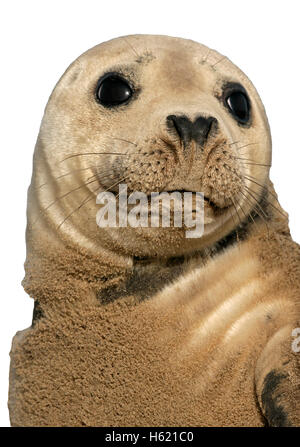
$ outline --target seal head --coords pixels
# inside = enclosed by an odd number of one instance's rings
[[[97,253],[106,250],[125,257],[140,256],[170,257],[197,251],[212,245],[228,234],[255,210],[267,182],[271,157],[271,142],[269,129],[264,109],[256,90],[246,76],[226,58],[202,45],[189,40],[160,36],[137,35],[115,39],[92,48],[77,59],[67,70],[54,89],[46,109],[35,152],[33,181],[29,192],[28,231],[51,234],[53,239],[65,240]],[[97,210],[96,197],[100,191],[109,191],[118,194],[118,185],[127,184],[128,192],[141,191],[150,196],[151,192],[195,191],[202,192],[205,198],[205,222],[203,235],[196,239],[185,238],[185,227],[155,228],[98,228],[96,221]]]

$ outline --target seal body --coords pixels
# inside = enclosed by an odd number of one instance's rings
[[[11,399],[11,417],[14,425],[45,426],[190,426],[262,426],[266,424],[264,410],[271,425],[298,425],[298,398],[297,384],[298,358],[291,348],[293,328],[296,324],[299,311],[297,305],[299,268],[298,263],[299,249],[285,235],[267,243],[261,235],[254,240],[232,248],[208,262],[205,267],[197,267],[152,299],[136,304],[133,296],[123,297],[103,307],[89,297],[64,304],[64,309],[53,308],[51,318],[42,318],[30,329],[15,336],[13,348],[13,369]],[[286,256],[278,265],[278,256],[282,257],[282,249]],[[292,389],[286,388],[285,377]]]
[[[295,329],[299,328],[300,248],[290,237],[287,216],[280,206],[268,175],[271,158],[270,135],[264,109],[252,84],[232,63],[215,52],[195,42],[160,36],[128,36],[95,47],[73,63],[58,83],[49,101],[36,147],[33,176],[28,199],[27,255],[24,288],[36,301],[32,327],[15,334],[12,350],[9,405],[12,426],[227,426],[300,425],[299,356],[295,347]],[[203,191],[206,198],[204,235],[197,239],[186,239],[181,228],[98,228],[96,222],[96,192],[114,189],[122,180],[133,191]],[[130,100],[108,107],[100,91],[106,79],[121,86],[125,83]]]

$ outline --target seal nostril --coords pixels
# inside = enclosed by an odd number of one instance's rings
[[[174,130],[184,144],[189,143],[192,139],[200,145],[203,145],[207,139],[213,128],[215,128],[217,124],[217,120],[213,117],[203,118],[205,117],[200,116],[193,122],[185,116],[168,115],[167,120],[167,127],[170,133],[174,133]]]
[[[214,118],[209,118],[208,120],[209,122],[207,130],[205,137],[207,138],[212,129],[213,125],[216,121],[216,119]]]
[[[183,116],[169,115],[167,118],[167,127],[168,129],[171,133],[175,131],[181,140],[185,143],[190,141],[192,137],[192,128],[193,124],[192,123],[187,117]]]
[[[201,145],[203,145],[208,138],[213,128],[215,128],[217,124],[217,120],[213,117],[203,118],[205,117],[199,116],[195,121],[193,125],[194,126],[194,130],[193,137],[196,142]]]

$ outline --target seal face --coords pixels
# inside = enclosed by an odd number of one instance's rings
[[[198,43],[181,39],[157,36],[131,36],[113,40],[95,47],[80,57],[70,66],[57,85],[50,99],[42,124],[35,157],[40,167],[44,163],[44,169],[35,169],[32,192],[32,203],[38,203],[38,210],[30,209],[29,224],[44,218],[55,227],[61,236],[97,251],[102,247],[130,256],[177,256],[210,246],[225,237],[243,220],[260,212],[259,204],[268,175],[271,156],[270,136],[264,109],[254,88],[245,75],[226,58]],[[205,200],[205,224],[203,236],[192,241],[185,238],[185,229],[172,226],[168,228],[97,228],[95,217],[97,212],[96,197],[100,191],[113,191],[118,199],[118,186],[123,183],[127,184],[128,192],[139,191],[149,195],[153,192],[203,192]]]

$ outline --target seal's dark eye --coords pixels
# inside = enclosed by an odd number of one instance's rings
[[[244,124],[248,122],[249,118],[249,110],[250,110],[248,97],[247,97],[245,93],[241,91],[235,91],[231,93],[231,94],[227,96],[225,100],[226,104],[230,111],[237,121]]]
[[[131,98],[132,94],[132,90],[128,82],[119,75],[111,74],[112,75],[107,75],[99,80],[97,87],[96,94],[98,100],[103,106],[108,107],[112,107],[120,105],[126,102]]]

